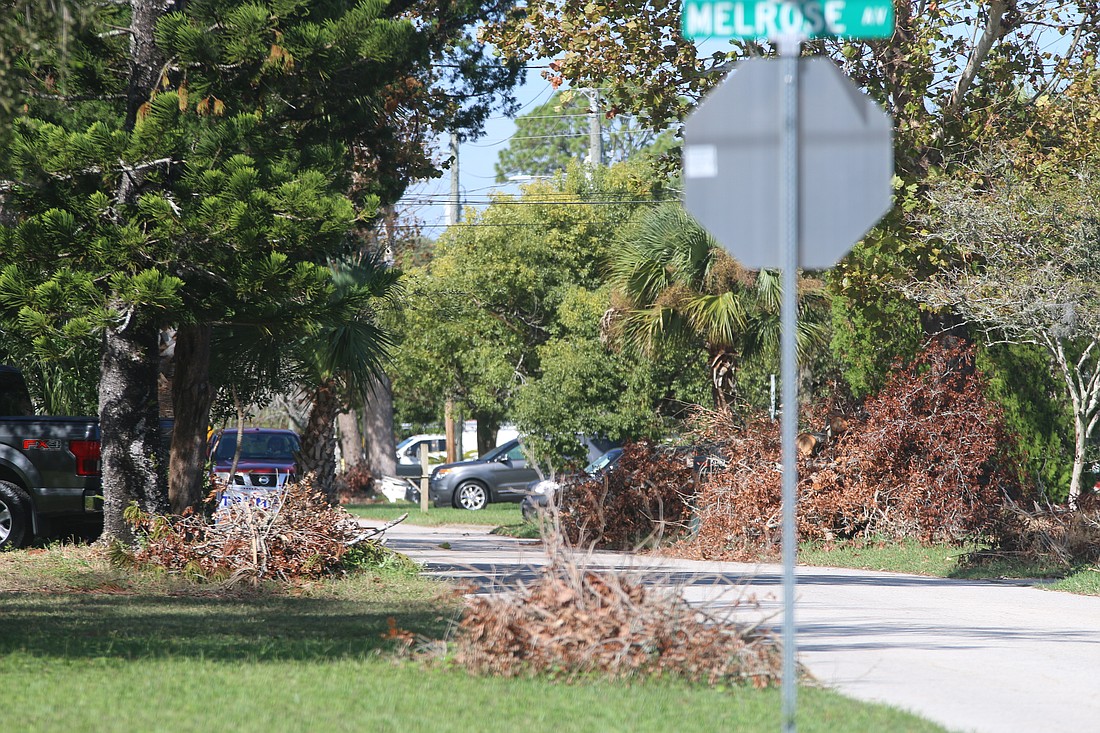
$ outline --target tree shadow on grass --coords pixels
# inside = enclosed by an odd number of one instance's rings
[[[400,611],[393,612],[378,604],[357,600],[290,597],[230,598],[202,598],[150,595],[64,594],[0,594],[0,656],[18,651],[40,657],[149,659],[162,658],[198,658],[214,661],[251,661],[355,659],[394,649],[393,628],[429,638],[443,638],[454,613],[451,606],[439,601],[402,601]]]

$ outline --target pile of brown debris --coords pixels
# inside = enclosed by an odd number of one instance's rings
[[[380,531],[366,529],[342,508],[329,505],[322,492],[315,490],[308,477],[274,494],[266,507],[245,500],[218,509],[212,517],[196,514],[174,518],[144,515],[137,511],[129,511],[127,517],[134,525],[140,541],[130,560],[139,565],[159,567],[200,579],[255,583],[265,579],[293,580],[315,578],[341,572],[347,553],[364,549],[374,550],[372,540]]]
[[[781,650],[774,635],[762,629],[710,617],[687,604],[677,593],[653,591],[619,573],[597,573],[560,560],[551,564],[537,581],[512,593],[470,598],[454,639],[455,661],[474,673],[507,676],[548,673],[568,679],[593,673],[614,678],[672,677],[708,684],[750,684],[761,688],[778,682],[781,670]]]

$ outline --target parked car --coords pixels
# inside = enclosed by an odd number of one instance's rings
[[[451,506],[471,510],[479,510],[492,502],[518,502],[522,500],[526,485],[539,476],[534,466],[529,466],[520,439],[513,439],[491,450],[477,459],[441,465],[433,470],[429,484],[429,500],[436,506]]]
[[[527,486],[542,477],[535,466],[529,464],[520,437],[496,447],[477,459],[441,465],[432,472],[429,484],[429,499],[436,506],[451,506],[477,511],[492,502],[521,502],[526,494]],[[615,443],[601,439],[580,436],[579,440],[588,453],[589,460],[604,454]],[[418,491],[409,493],[418,499]]]
[[[219,430],[211,437],[209,452],[212,474],[225,488],[219,497],[219,506],[226,506],[239,500],[249,500],[266,507],[270,495],[296,476],[297,456],[301,448],[299,436],[292,430],[264,428],[244,428],[240,434],[240,451],[235,472],[230,476],[238,441],[238,431],[234,429]]]
[[[554,479],[540,479],[531,482],[527,487],[525,494],[521,502],[521,512],[525,521],[533,521],[539,512],[549,507],[561,486],[561,481]],[[623,448],[613,448],[587,465],[583,470],[583,475],[589,477],[597,477],[612,470],[619,460],[623,452]]]

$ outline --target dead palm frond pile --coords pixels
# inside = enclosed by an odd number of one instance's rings
[[[314,490],[308,477],[272,494],[265,507],[245,500],[222,507],[211,517],[196,513],[182,517],[149,516],[136,511],[128,511],[127,517],[134,524],[141,541],[130,559],[136,564],[159,567],[201,579],[258,582],[266,579],[291,580],[316,578],[341,572],[348,552],[385,552],[373,539],[380,531],[366,529],[342,508],[329,505],[322,492]]]
[[[545,673],[570,679],[591,674],[618,679],[669,677],[705,684],[750,684],[761,688],[778,682],[781,670],[781,650],[774,635],[756,625],[739,624],[713,616],[688,604],[676,590],[653,589],[623,573],[585,569],[566,551],[552,551],[553,560],[534,583],[505,592],[469,598],[454,639],[455,661],[476,674],[515,676]]]

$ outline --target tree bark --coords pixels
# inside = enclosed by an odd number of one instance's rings
[[[133,533],[122,514],[132,502],[149,514],[167,514],[168,506],[164,466],[157,458],[160,440],[157,381],[159,372],[158,330],[151,318],[143,318],[141,312],[132,310],[122,322],[108,327],[105,333],[99,390],[99,406],[104,505],[104,540],[116,539],[128,544],[133,542]]]
[[[1080,415],[1075,415],[1075,450],[1067,502],[1071,509],[1077,509],[1082,489],[1082,478],[1084,470],[1086,451],[1086,430]]]
[[[1042,340],[1061,372],[1070,398],[1074,418],[1075,446],[1071,477],[1067,500],[1068,505],[1073,509],[1078,508],[1080,496],[1086,487],[1082,486],[1087,448],[1090,438],[1100,418],[1100,364],[1095,361],[1095,354],[1100,345],[1100,341],[1094,340],[1087,345],[1075,362],[1067,355],[1063,339],[1047,336]]]
[[[393,398],[390,380],[384,374],[373,380],[366,396],[366,404],[363,416],[363,425],[368,465],[373,476],[396,476],[396,469]]]
[[[971,52],[967,62],[943,110],[944,118],[955,115],[962,106],[963,99],[990,53],[994,43],[1002,38],[1006,30],[1003,23],[1005,15],[1010,9],[1014,9],[1015,3],[1007,0],[990,0],[986,8],[987,16],[984,28],[980,37]]]
[[[335,455],[336,441],[334,429],[336,420],[341,408],[341,402],[331,379],[312,392],[311,408],[302,437],[300,468],[300,474],[304,476],[310,474],[314,475],[314,488],[324,493],[330,504],[336,504],[335,477]]]
[[[104,540],[116,539],[129,544],[134,540],[132,529],[125,522],[123,512],[133,501],[147,513],[166,514],[169,508],[164,462],[157,459],[160,448],[158,396],[159,357],[158,329],[155,321],[139,307],[113,301],[112,305],[122,313],[120,322],[112,324],[105,329],[99,392],[99,405],[104,505]],[[155,26],[173,0],[131,0],[129,79],[127,85],[127,109],[124,130],[130,133],[134,128],[140,107],[148,100],[160,77],[163,61],[154,39]],[[124,174],[119,181],[116,204],[116,217],[136,199],[141,183],[141,173]]]
[[[708,365],[711,377],[712,398],[715,409],[723,410],[728,409],[731,404],[736,385],[736,374],[737,360],[734,354],[724,347],[707,343]]]
[[[175,366],[172,388],[174,423],[171,444],[168,477],[168,488],[171,507],[174,513],[180,514],[190,507],[196,509],[201,505],[209,416],[215,393],[209,378],[212,328],[209,324],[182,326],[176,333]]]
[[[359,413],[355,408],[338,414],[337,424],[341,453],[344,463],[342,470],[346,471],[364,460],[364,454],[360,426]]]
[[[488,417],[484,415],[475,414],[477,425],[478,456],[483,455],[496,446],[496,439],[500,424],[498,419]]]
[[[124,130],[133,130],[141,106],[149,101],[152,90],[156,88],[162,72],[163,58],[155,43],[154,33],[156,24],[170,7],[176,7],[177,3],[172,0],[131,0],[130,47],[130,76],[127,91],[127,106]]]

